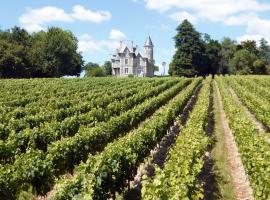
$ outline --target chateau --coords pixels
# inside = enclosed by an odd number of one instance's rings
[[[113,55],[111,59],[112,65],[112,74],[115,76],[126,77],[124,76],[133,75],[139,77],[150,77],[154,76],[154,67],[153,50],[154,46],[153,44],[150,36],[148,36],[145,43],[144,47],[145,51],[145,55],[140,52],[138,48],[138,46],[133,46],[133,42],[123,41],[120,42],[120,47],[116,49],[116,51],[114,55]]]

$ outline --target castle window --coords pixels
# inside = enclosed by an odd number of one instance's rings
[[[125,68],[125,74],[128,74],[128,68]]]
[[[128,59],[125,59],[125,65],[129,64],[128,63]]]

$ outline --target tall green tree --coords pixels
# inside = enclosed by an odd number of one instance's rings
[[[219,53],[220,58],[219,67],[217,73],[220,74],[225,74],[230,73],[234,70],[231,69],[229,64],[231,59],[233,58],[235,53],[237,49],[236,41],[229,39],[231,38],[225,37],[221,42],[221,49]]]
[[[83,64],[82,57],[77,51],[78,46],[78,42],[75,36],[69,31],[65,31],[59,28],[52,27],[47,31],[45,39],[45,43],[42,43],[45,45],[43,49],[44,51],[43,55],[46,56],[42,59],[45,61],[42,67],[45,73],[52,77],[60,77],[66,75],[74,75],[79,76]]]
[[[220,52],[221,50],[221,45],[219,42],[219,41],[211,39],[211,37],[207,34],[205,34],[204,41],[204,57],[205,55],[204,62],[204,66],[206,66],[202,69],[206,70],[202,73],[205,74],[215,74],[219,72],[219,66],[221,58]]]
[[[203,41],[202,41],[200,33],[196,31],[192,24],[187,20],[185,20],[176,28],[177,34],[174,38],[176,51],[172,61],[170,64],[169,69],[169,75],[183,76],[192,77],[190,76],[200,75],[204,70],[203,68],[202,70],[203,46]]]
[[[259,54],[260,58],[266,60],[268,64],[269,62],[270,64],[270,47],[267,41],[263,38],[259,41]]]

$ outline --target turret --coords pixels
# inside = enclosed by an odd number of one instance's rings
[[[154,58],[153,60],[153,50],[154,46],[153,44],[150,36],[147,37],[144,47],[145,49],[145,54],[146,58],[148,58],[150,62],[153,62]]]

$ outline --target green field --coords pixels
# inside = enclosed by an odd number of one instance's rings
[[[226,193],[238,193],[231,191],[224,191],[224,185],[229,184],[234,188],[234,183],[228,183],[220,174],[230,171],[226,160],[221,164],[221,158],[214,153],[218,145],[221,141],[217,127],[218,121],[218,111],[215,109],[218,91],[222,99],[223,107],[253,193],[254,199],[270,199],[270,147],[269,143],[270,111],[270,76],[215,76],[215,78],[104,78],[78,79],[26,79],[0,80],[0,199],[157,199],[218,199],[226,199]],[[209,187],[205,167],[208,159],[212,160],[211,177],[213,187]],[[259,130],[253,119],[246,113],[245,109],[250,111],[255,119],[263,126],[263,131]],[[140,166],[151,166],[154,173],[148,173],[146,168],[140,171]],[[131,183],[138,176],[137,184]],[[235,95],[242,104],[237,103]],[[164,155],[159,154],[166,148]],[[211,156],[206,156],[207,151]],[[230,198],[236,198],[234,194]]]

